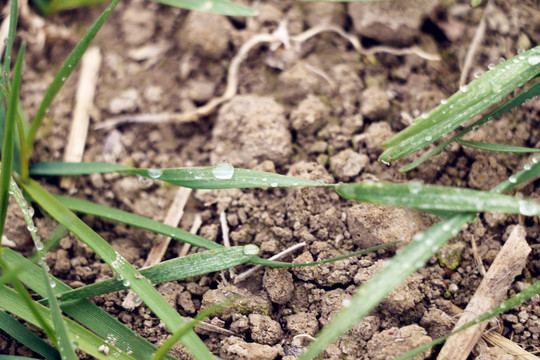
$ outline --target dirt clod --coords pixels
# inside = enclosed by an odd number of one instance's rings
[[[426,331],[420,326],[414,324],[399,328],[394,327],[386,330],[374,335],[371,340],[367,343],[367,349],[369,358],[375,360],[387,360],[392,359],[395,357],[432,340],[430,336],[426,335]],[[422,360],[428,358],[431,353],[431,348],[423,353],[411,358],[415,360]]]
[[[263,279],[263,285],[269,295],[272,302],[279,304],[284,304],[291,299],[294,290],[293,279],[292,275],[288,269],[282,268],[266,268]]]
[[[220,356],[224,359],[254,360],[271,360],[276,359],[278,355],[282,352],[281,346],[275,346],[263,345],[255,343],[249,343],[237,337],[232,336],[223,340],[220,345],[221,345]]]

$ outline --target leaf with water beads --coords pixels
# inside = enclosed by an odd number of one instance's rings
[[[490,151],[502,152],[523,153],[531,153],[540,152],[540,149],[531,148],[515,146],[499,144],[493,144],[481,142],[461,140],[456,140],[460,145],[483,150]]]
[[[530,216],[539,214],[540,205],[532,201],[519,199],[515,197],[468,189],[429,185],[423,185],[417,182],[412,182],[408,184],[380,183],[364,182],[362,183],[337,185],[336,189],[339,194],[348,199],[373,203],[414,208],[422,211],[448,215],[458,212],[498,212],[520,214]]]
[[[394,161],[411,154],[427,146],[455,129],[494,104],[499,102],[505,96],[528,81],[540,74],[540,45],[502,63],[479,78],[467,85],[462,87],[443,104],[423,116],[418,117],[416,122],[383,144],[387,148],[380,157],[380,161],[389,162]]]
[[[44,162],[33,165],[30,169],[31,175],[51,176],[84,175],[99,173],[117,172],[123,174],[135,175],[150,179],[164,181],[176,185],[196,189],[254,188],[275,187],[321,186],[332,187],[335,185],[327,184],[316,181],[295,177],[247,169],[238,169],[227,163],[222,163],[209,167],[198,167],[163,169],[138,169],[116,164],[89,162],[89,163],[51,162]]]

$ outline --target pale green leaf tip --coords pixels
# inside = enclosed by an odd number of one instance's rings
[[[259,253],[259,248],[257,245],[251,244],[249,244],[244,246],[244,250],[243,250],[245,255],[258,255]]]

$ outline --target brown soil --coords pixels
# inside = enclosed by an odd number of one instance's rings
[[[352,182],[370,179],[399,182],[414,180],[426,183],[488,190],[530,161],[528,156],[484,152],[452,145],[446,152],[405,176],[397,170],[410,159],[386,166],[375,161],[382,151],[381,142],[404,128],[410,118],[430,109],[458,89],[459,70],[484,9],[471,9],[466,1],[450,0],[438,5],[434,0],[375,4],[304,3],[297,1],[256,1],[260,15],[251,19],[233,18],[179,10],[147,1],[121,2],[94,41],[104,55],[91,122],[96,123],[118,114],[190,111],[224,92],[229,62],[242,44],[254,34],[273,32],[284,18],[291,35],[327,21],[361,37],[365,47],[381,44],[402,48],[417,44],[430,53],[442,54],[442,61],[427,61],[415,55],[359,55],[345,38],[329,32],[313,37],[298,48],[273,50],[266,46],[255,47],[239,70],[239,94],[211,115],[187,124],[130,124],[107,130],[90,130],[83,160],[116,162],[141,167],[203,166],[226,160],[237,166],[305,177],[326,182]],[[236,336],[200,332],[208,347],[223,359],[293,359],[349,298],[395,251],[381,252],[317,267],[288,270],[267,268],[236,285],[228,272],[160,285],[158,289],[182,315],[189,316],[231,294],[242,294],[242,305],[215,315],[210,322],[234,332]],[[349,202],[328,189],[272,189],[195,191],[179,226],[189,229],[197,213],[204,220],[199,235],[221,243],[220,212],[225,212],[233,245],[255,243],[266,258],[304,240],[308,245],[284,260],[302,262],[326,258],[403,238],[408,240],[437,220],[414,211]],[[514,224],[523,223],[532,252],[526,270],[508,292],[509,297],[540,277],[538,219],[487,213],[465,229],[353,329],[323,352],[324,359],[387,359],[425,341],[445,334],[452,326],[452,306],[465,307],[482,278],[473,258],[471,243],[475,241],[484,266],[489,267]],[[23,21],[20,30],[29,41],[21,96],[26,114],[32,115],[59,65],[102,8],[98,6],[68,12],[47,18],[42,29]],[[472,65],[471,74],[487,70],[488,64],[540,43],[540,8],[536,1],[495,1],[493,13],[488,17],[485,37]],[[176,190],[162,183],[142,184],[135,178],[109,174],[76,178],[68,193],[76,196],[162,221]],[[85,246],[69,236],[46,258],[54,274],[75,288],[112,276],[112,271]],[[470,134],[469,139],[540,148],[540,109],[537,99]],[[76,70],[53,104],[37,141],[34,161],[61,160],[68,132],[78,75]],[[152,245],[154,234],[86,216],[85,220],[135,266],[141,266]],[[168,337],[166,330],[144,305],[130,312],[121,306],[126,291],[93,298],[96,303],[158,346]],[[534,353],[540,346],[539,309],[531,303],[512,309],[501,317],[497,331]],[[32,352],[0,332],[0,353],[32,356]],[[27,236],[21,231],[7,234],[25,255],[32,249]],[[136,59],[133,51],[154,43],[166,47],[167,51]],[[527,198],[540,199],[539,180],[518,190]],[[51,221],[38,212],[40,231],[44,237],[51,227]],[[65,193],[53,178],[39,180],[55,193]],[[477,348],[471,358],[495,359],[488,350]],[[172,244],[165,257],[175,257],[182,245]],[[37,41],[37,31],[45,35],[44,48]],[[418,358],[435,358],[437,349]],[[188,357],[178,346],[173,355]]]

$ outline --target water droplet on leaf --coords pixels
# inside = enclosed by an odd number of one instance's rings
[[[228,162],[223,162],[218,164],[217,164],[213,167],[212,172],[214,176],[218,179],[227,180],[232,178],[234,173],[234,167]]]

